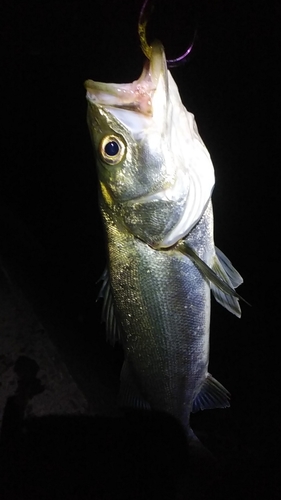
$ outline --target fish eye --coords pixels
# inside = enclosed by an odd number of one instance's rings
[[[118,137],[114,135],[106,135],[102,140],[100,144],[99,150],[102,160],[110,165],[115,165],[119,163],[123,159],[125,152],[125,143]]]

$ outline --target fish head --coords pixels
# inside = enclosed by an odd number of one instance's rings
[[[139,79],[129,84],[110,84],[86,80],[85,85],[87,92],[88,109],[87,120],[95,153],[103,201],[119,218],[127,230],[154,248],[165,248],[173,246],[177,241],[188,233],[201,217],[210,198],[214,183],[213,166],[208,152],[198,132],[194,117],[183,105],[176,85],[167,67],[164,50],[160,42],[153,42],[150,60],[145,61],[143,71]]]

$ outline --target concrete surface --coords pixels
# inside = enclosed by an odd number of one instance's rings
[[[39,393],[34,395],[26,407],[25,417],[40,416],[48,414],[84,414],[88,407],[87,400],[73,379],[54,345],[51,341],[44,327],[36,315],[31,305],[27,300],[17,285],[12,282],[7,272],[2,266],[0,273],[0,369],[1,382],[0,389],[0,423],[2,420],[3,412],[8,397],[14,395],[17,385],[17,374],[15,370],[15,364],[20,360],[33,360],[38,368],[37,378],[40,382]]]

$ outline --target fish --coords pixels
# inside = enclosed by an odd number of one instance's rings
[[[168,68],[164,48],[157,40],[151,46],[150,58],[146,59],[140,78],[132,83],[118,84],[86,81],[87,121],[94,150],[98,176],[99,205],[105,231],[107,267],[103,274],[100,295],[104,299],[103,312],[108,340],[112,343],[120,342],[124,351],[124,362],[121,370],[119,399],[122,406],[166,412],[176,418],[184,428],[188,440],[197,439],[190,425],[190,414],[199,410],[214,408],[224,408],[230,406],[230,392],[208,372],[211,299],[211,291],[216,300],[237,317],[242,316],[236,288],[244,281],[228,258],[214,244],[212,194],[215,183],[214,167],[209,153],[199,134],[194,116],[183,104],[176,84]]]

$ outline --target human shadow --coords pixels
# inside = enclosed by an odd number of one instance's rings
[[[35,395],[45,390],[37,378],[38,366],[34,360],[21,355],[16,363],[14,369],[18,377],[18,386],[14,396],[8,397],[4,412],[0,440],[0,460],[1,500],[129,500],[147,500],[152,499],[173,500],[205,498],[204,493],[208,488],[208,497],[212,499],[209,480],[213,473],[212,465],[207,458],[207,466],[199,460],[194,465],[184,431],[179,422],[170,415],[163,412],[147,410],[128,410],[115,417],[82,415],[67,416],[50,415],[39,417],[25,418],[24,414],[27,403]],[[211,471],[211,475],[206,474],[206,470]]]

